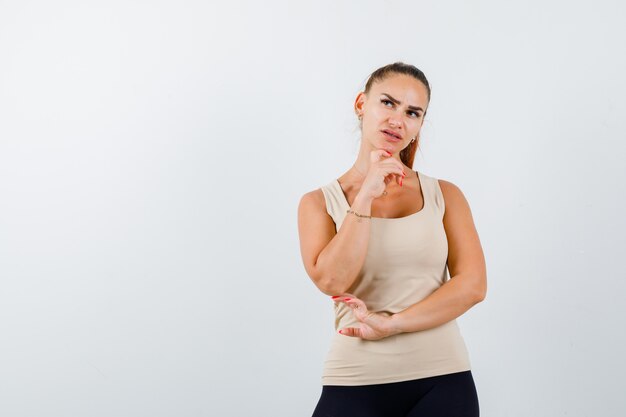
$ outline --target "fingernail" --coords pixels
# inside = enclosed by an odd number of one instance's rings
[[[339,330],[339,333],[342,334],[342,330]]]
[[[344,300],[349,301],[347,300],[351,300],[351,298],[344,298]]]
[[[402,186],[402,179],[400,179],[400,186]]]
[[[333,296],[330,298],[334,299],[339,298],[339,296]]]

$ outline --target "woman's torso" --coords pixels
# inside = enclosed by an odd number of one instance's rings
[[[437,179],[416,171],[419,181],[415,181],[408,196],[419,201],[403,201],[393,210],[382,204],[377,208],[382,213],[400,214],[398,217],[377,217],[372,206],[370,238],[364,263],[355,281],[348,291],[363,300],[370,311],[391,315],[403,310],[425,298],[439,287],[448,279],[447,260],[448,251],[447,240],[442,220],[445,208],[443,196]],[[322,380],[323,385],[362,385],[402,381],[468,370],[470,366],[468,352],[455,319],[438,327],[419,332],[403,333],[373,341],[341,335],[335,332],[324,365]],[[321,187],[326,203],[326,208],[339,230],[349,208],[350,195],[346,196],[337,179]],[[335,330],[347,327],[358,327],[358,322],[344,303],[336,303],[335,308]],[[418,197],[424,197],[421,205]]]

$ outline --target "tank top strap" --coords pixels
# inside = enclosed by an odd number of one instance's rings
[[[337,226],[341,224],[345,218],[346,212],[349,208],[342,190],[337,180],[333,180],[324,186],[320,187],[325,197],[326,207],[327,211]]]
[[[423,192],[425,206],[431,207],[439,219],[442,219],[445,211],[445,203],[442,191],[438,179],[420,172],[419,173],[419,177],[422,182],[422,194]]]

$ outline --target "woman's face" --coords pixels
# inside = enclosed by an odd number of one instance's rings
[[[426,86],[420,81],[410,76],[403,74],[394,74],[372,85],[368,97],[362,92],[357,96],[355,107],[357,114],[362,114],[362,139],[372,145],[376,149],[386,149],[395,154],[399,152],[410,144],[411,139],[419,134],[423,121],[424,115],[428,105],[428,94]],[[393,138],[382,131],[390,131],[398,135],[399,139]]]

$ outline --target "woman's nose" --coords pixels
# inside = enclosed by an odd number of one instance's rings
[[[396,119],[394,117],[390,117],[389,122],[390,126],[392,126],[396,127],[400,125],[400,122]]]

